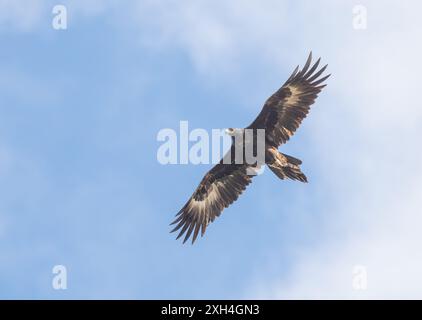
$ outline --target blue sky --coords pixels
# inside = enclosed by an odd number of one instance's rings
[[[368,29],[353,29],[353,0],[340,4],[334,1],[296,3],[279,1],[188,1],[182,4],[177,1],[61,1],[68,8],[68,29],[59,31],[51,27],[53,1],[0,1],[0,174],[0,298],[143,298],[327,298],[422,297],[421,257],[417,250],[419,222],[420,168],[421,151],[415,150],[422,112],[417,99],[417,75],[422,65],[416,60],[422,50],[414,41],[422,28],[414,9],[363,1],[368,10]],[[254,119],[266,98],[284,82],[297,63],[303,65],[310,50],[328,64],[332,77],[298,132],[282,150],[301,159],[310,184],[278,180],[269,170],[257,177],[245,193],[208,228],[206,235],[192,246],[175,241],[168,225],[211,165],[160,165],[156,159],[158,131],[164,128],[178,129],[180,120],[188,120],[191,130],[246,126]],[[68,272],[68,290],[54,290],[51,286],[53,265],[65,265]],[[368,269],[368,289],[363,291],[352,290],[353,267],[361,264]]]

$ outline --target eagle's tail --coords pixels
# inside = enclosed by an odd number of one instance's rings
[[[307,182],[307,178],[301,171],[299,165],[303,162],[298,159],[288,155],[286,155],[275,150],[272,152],[273,156],[273,162],[267,163],[268,167],[281,179],[289,178],[293,180],[298,180],[302,182]]]

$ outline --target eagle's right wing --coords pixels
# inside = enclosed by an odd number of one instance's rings
[[[196,239],[201,228],[201,237],[205,232],[207,225],[220,215],[223,209],[227,207],[237,199],[251,181],[251,177],[247,173],[247,166],[242,164],[226,164],[220,163],[215,166],[206,174],[189,200],[178,213],[175,220],[172,224],[177,224],[171,233],[181,228],[177,240],[186,232],[184,241],[185,243],[193,232],[192,244]]]

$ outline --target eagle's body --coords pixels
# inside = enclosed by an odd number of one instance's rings
[[[302,162],[298,159],[284,154],[278,151],[280,145],[286,143],[296,130],[309,111],[310,107],[314,102],[318,94],[324,86],[323,81],[327,79],[329,75],[320,78],[327,65],[316,72],[320,59],[311,67],[311,53],[302,70],[298,71],[298,66],[294,71],[285,84],[268,99],[257,118],[247,127],[243,129],[228,129],[227,133],[232,136],[232,144],[231,148],[218,164],[213,167],[204,177],[192,196],[179,212],[176,219],[172,224],[177,224],[172,232],[181,228],[178,238],[186,232],[184,243],[193,232],[192,244],[201,230],[201,237],[205,232],[206,228],[224,209],[234,202],[252,180],[253,174],[265,164],[281,179],[287,178],[307,182],[307,178],[301,171],[299,166]],[[249,164],[245,159],[245,150],[249,145],[256,155],[257,148],[256,143],[259,129],[264,129],[265,139],[264,147],[265,153],[265,163],[254,162]],[[243,148],[241,152],[243,162],[236,156],[236,151],[238,147]],[[252,135],[246,135],[244,130],[249,129]],[[237,141],[242,141],[241,146]],[[240,135],[243,139],[237,139]]]

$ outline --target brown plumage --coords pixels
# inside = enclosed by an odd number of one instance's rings
[[[287,178],[307,182],[307,178],[300,170],[301,160],[284,154],[277,150],[280,145],[286,143],[295,132],[308,113],[318,94],[325,85],[323,83],[330,75],[321,77],[327,66],[323,67],[317,71],[321,59],[318,59],[311,68],[312,54],[311,52],[302,70],[297,67],[282,87],[278,90],[267,100],[258,116],[246,129],[251,129],[256,133],[257,129],[265,129],[265,163],[281,179]],[[192,234],[192,244],[200,233],[202,237],[209,223],[219,216],[223,210],[233,203],[252,181],[251,171],[259,169],[261,164],[235,163],[234,154],[235,144],[233,139],[232,147],[219,163],[212,168],[204,177],[191,197],[178,213],[172,224],[177,224],[171,232],[179,230],[178,238],[185,234],[184,241],[185,243]],[[230,129],[229,134],[233,136],[238,135],[244,135],[244,129]]]

